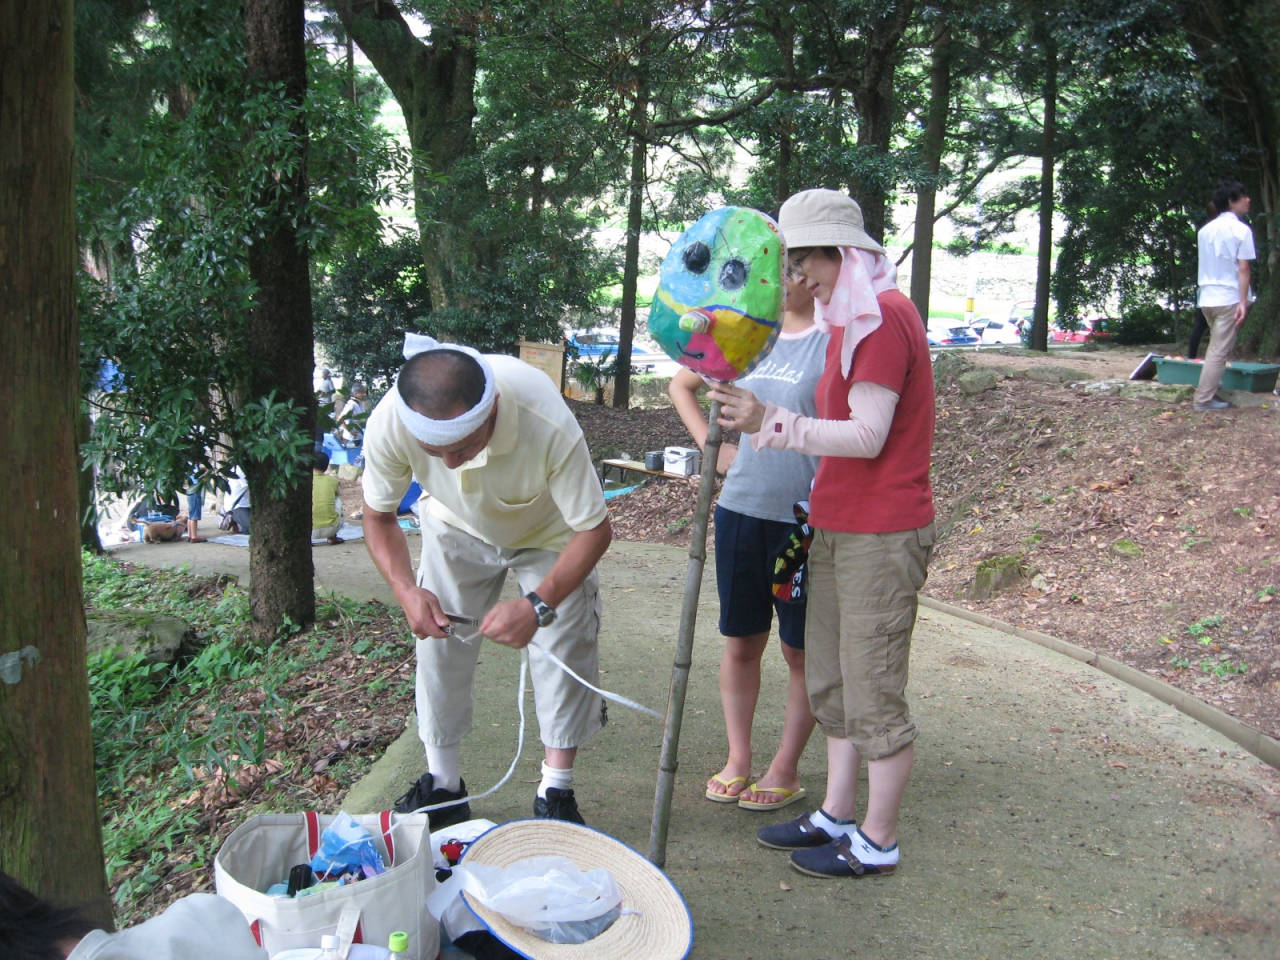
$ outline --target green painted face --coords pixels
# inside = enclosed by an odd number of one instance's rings
[[[771,349],[779,331],[785,296],[785,247],[776,223],[764,213],[747,208],[727,207],[706,214],[677,240],[661,266],[659,289],[652,304],[648,324],[650,334],[669,356],[700,375],[722,381],[734,381],[749,372]]]

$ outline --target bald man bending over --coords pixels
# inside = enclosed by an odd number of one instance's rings
[[[400,813],[467,797],[460,773],[461,742],[473,727],[475,669],[482,636],[514,649],[528,647],[537,716],[545,755],[533,816],[583,823],[572,787],[576,749],[603,726],[607,718],[603,699],[564,673],[543,654],[548,650],[590,683],[598,685],[597,636],[601,607],[595,566],[612,541],[603,495],[580,428],[549,377],[519,360],[407,334],[406,361],[395,384],[370,415],[365,432],[364,531],[370,555],[402,606],[417,641],[416,709],[428,769],[395,804]],[[422,554],[416,578],[395,511],[413,479],[419,482],[426,498],[421,514]],[[471,818],[468,802],[429,812],[432,830]],[[498,602],[508,570],[515,573],[523,598]],[[452,625],[448,615],[480,618],[479,628]]]

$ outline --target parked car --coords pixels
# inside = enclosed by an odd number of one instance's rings
[[[601,328],[573,330],[566,340],[578,357],[599,357],[605,354],[616,355],[619,344],[619,335],[617,331]]]
[[[1083,323],[1079,329],[1073,330],[1067,330],[1060,327],[1055,324],[1051,326],[1049,333],[1049,341],[1053,343],[1078,343],[1085,342],[1088,338],[1090,330],[1087,323]]]
[[[977,320],[972,324],[971,328],[982,344],[1010,344],[1017,345],[1021,343],[1021,326],[1015,323],[992,319],[984,317]]]
[[[585,358],[594,363],[607,362],[602,360],[606,355],[611,359],[616,356],[619,348],[620,340],[619,331],[611,328],[591,328],[573,330],[565,340],[571,351],[576,351],[576,358],[580,360]],[[633,372],[650,372],[669,358],[655,350],[646,348],[646,344],[638,340],[632,340],[631,367]]]
[[[978,336],[967,326],[961,321],[948,318],[930,318],[927,324],[927,333],[929,344],[933,346],[976,346],[980,341]]]

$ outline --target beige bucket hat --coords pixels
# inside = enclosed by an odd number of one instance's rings
[[[601,867],[611,871],[622,893],[622,908],[638,911],[620,916],[610,927],[590,941],[580,944],[555,944],[542,939],[481,904],[475,897],[463,891],[466,904],[495,936],[530,960],[684,960],[693,946],[693,926],[689,910],[677,888],[661,870],[630,847],[599,830],[560,820],[528,819],[504,823],[486,832],[467,849],[461,865],[480,864],[504,867],[532,857],[565,856],[584,871]]]
[[[778,222],[788,249],[831,246],[840,247],[852,247],[882,254],[886,251],[865,232],[862,212],[858,203],[844,193],[828,189],[810,189],[794,194],[781,206]]]

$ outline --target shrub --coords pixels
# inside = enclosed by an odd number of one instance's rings
[[[1118,320],[1108,319],[1105,327],[1106,331],[1112,333],[1111,342],[1123,345],[1140,345],[1156,343],[1168,343],[1175,339],[1174,328],[1174,315],[1166,308],[1150,303],[1136,306],[1125,312]]]

